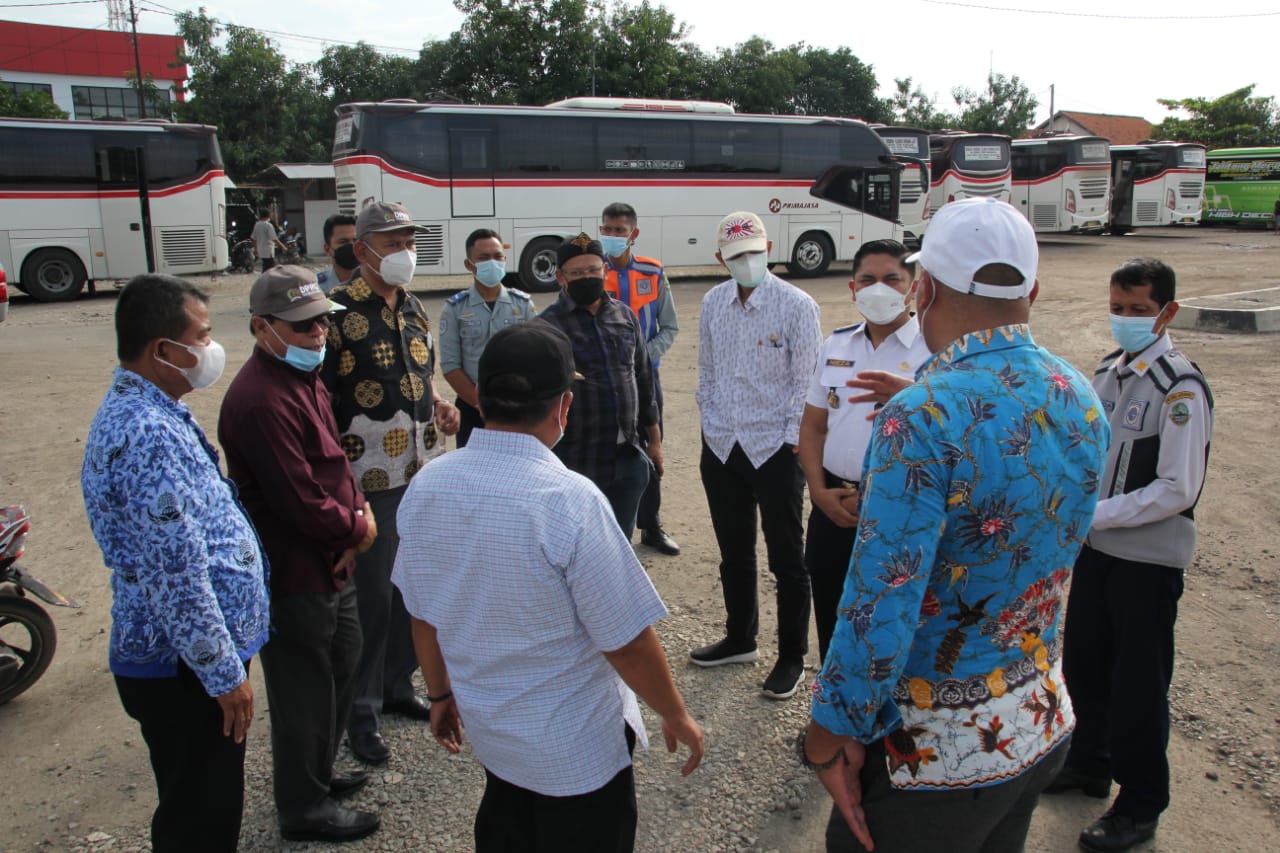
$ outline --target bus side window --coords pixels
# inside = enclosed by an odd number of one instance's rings
[[[117,185],[136,186],[138,179],[136,151],[132,148],[118,147],[102,147],[97,150],[97,162],[98,180],[101,185]]]

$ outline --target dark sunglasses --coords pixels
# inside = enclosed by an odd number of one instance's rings
[[[293,331],[298,334],[308,334],[312,329],[313,325],[318,324],[322,330],[327,330],[332,324],[331,316],[328,314],[323,314],[318,316],[304,320],[292,321],[283,320],[279,317],[271,316],[271,320],[287,323]]]

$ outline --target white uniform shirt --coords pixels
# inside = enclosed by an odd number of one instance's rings
[[[827,411],[827,430],[823,454],[823,468],[844,480],[856,482],[861,479],[862,465],[874,422],[866,417],[876,409],[873,402],[851,404],[847,399],[862,392],[844,384],[864,370],[878,370],[913,379],[917,370],[931,355],[922,335],[916,317],[912,316],[906,323],[883,340],[879,347],[873,347],[864,323],[836,330],[822,347],[805,403]]]
[[[411,615],[434,626],[467,734],[481,763],[501,779],[551,797],[577,795],[597,790],[630,764],[623,723],[630,724],[642,746],[648,743],[636,698],[602,654],[625,646],[667,612],[601,492],[590,481],[569,469],[537,439],[525,434],[476,429],[467,446],[430,462],[410,482],[397,514],[400,544],[392,576]]]
[[[809,295],[768,272],[745,304],[739,298],[737,282],[731,279],[712,288],[703,298],[700,322],[699,367],[696,400],[701,412],[702,432],[710,449],[723,463],[737,442],[753,466],[758,468],[786,443],[797,444],[806,391],[822,340],[818,306]]]
[[[1171,387],[1159,414],[1160,451],[1155,480],[1143,488],[1103,499],[1098,502],[1091,526],[1093,530],[1142,526],[1176,515],[1196,503],[1205,480],[1207,461],[1205,450],[1212,428],[1212,413],[1202,386],[1196,380],[1185,380]],[[1128,355],[1118,358],[1111,367],[1122,378],[1129,375],[1143,376],[1155,360],[1173,348],[1171,338],[1166,333],[1140,354],[1138,361],[1128,362]],[[1187,414],[1175,417],[1172,407],[1180,403]]]

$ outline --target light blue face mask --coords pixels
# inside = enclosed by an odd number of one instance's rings
[[[603,235],[599,239],[603,250],[608,257],[613,258],[620,257],[629,250],[629,237],[623,236],[613,236]]]
[[[483,260],[475,263],[476,270],[475,277],[479,283],[487,287],[494,287],[503,281],[506,273],[504,261],[492,260]]]
[[[266,321],[267,326],[280,342],[287,347],[284,356],[276,355],[278,359],[305,373],[309,373],[320,367],[325,359],[327,344],[322,346],[318,351],[292,345],[285,342],[275,330],[270,321]]]
[[[1113,315],[1109,315],[1111,330],[1116,341],[1127,353],[1137,353],[1144,350],[1156,341],[1159,337],[1153,330],[1163,310],[1154,317],[1132,317]]]

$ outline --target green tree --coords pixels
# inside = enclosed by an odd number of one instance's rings
[[[729,102],[740,112],[767,114],[790,114],[795,112],[793,98],[798,80],[806,70],[802,59],[796,51],[777,51],[771,42],[759,36],[754,36],[733,48],[721,48],[708,68],[708,84],[713,100]]]
[[[315,66],[321,88],[328,93],[334,105],[354,101],[376,101],[394,98],[418,98],[424,93],[418,90],[417,60],[384,54],[365,42],[359,42],[355,46],[339,45],[327,47]]]
[[[42,91],[31,90],[15,95],[9,87],[0,80],[0,116],[9,117],[59,119],[68,119],[68,114],[56,106],[49,94]]]
[[[785,49],[799,60],[795,87],[790,103],[791,111],[798,114],[839,116],[857,118],[873,122],[890,120],[891,116],[882,101],[876,97],[877,81],[872,67],[863,63],[847,48],[842,47],[834,51],[797,44]]]
[[[1274,145],[1280,142],[1280,110],[1274,97],[1258,97],[1253,95],[1254,83],[1213,99],[1198,97],[1179,99],[1158,99],[1159,103],[1171,111],[1180,111],[1187,114],[1187,118],[1168,116],[1154,128],[1153,133],[1157,139],[1200,142],[1211,148],[1261,146]]]
[[[618,1],[607,14],[601,13],[594,18],[593,74],[596,94],[602,96],[686,99],[701,99],[700,83],[705,57],[697,46],[688,40],[688,28],[662,6],[655,7],[645,0],[633,7]],[[590,86],[580,94],[591,94]]]
[[[333,121],[329,100],[323,96],[311,65],[290,63],[269,39],[253,29],[229,25],[225,28],[200,9],[197,13],[184,12],[176,16],[178,31],[186,43],[186,51],[177,60],[189,65],[192,71],[186,90],[193,96],[177,107],[181,120],[217,125],[227,170],[237,179],[249,178],[276,162],[329,160]]]
[[[1038,103],[1016,74],[1010,77],[994,72],[988,75],[986,91],[980,93],[964,87],[957,87],[952,90],[952,95],[959,109],[953,123],[955,128],[975,132],[990,132],[1006,134],[1016,138],[1022,136],[1031,124]]]
[[[928,130],[940,130],[952,123],[952,117],[936,108],[934,101],[919,85],[912,87],[913,79],[909,78],[895,78],[895,92],[887,101],[885,106],[893,118],[889,119],[902,126],[916,127]]]

